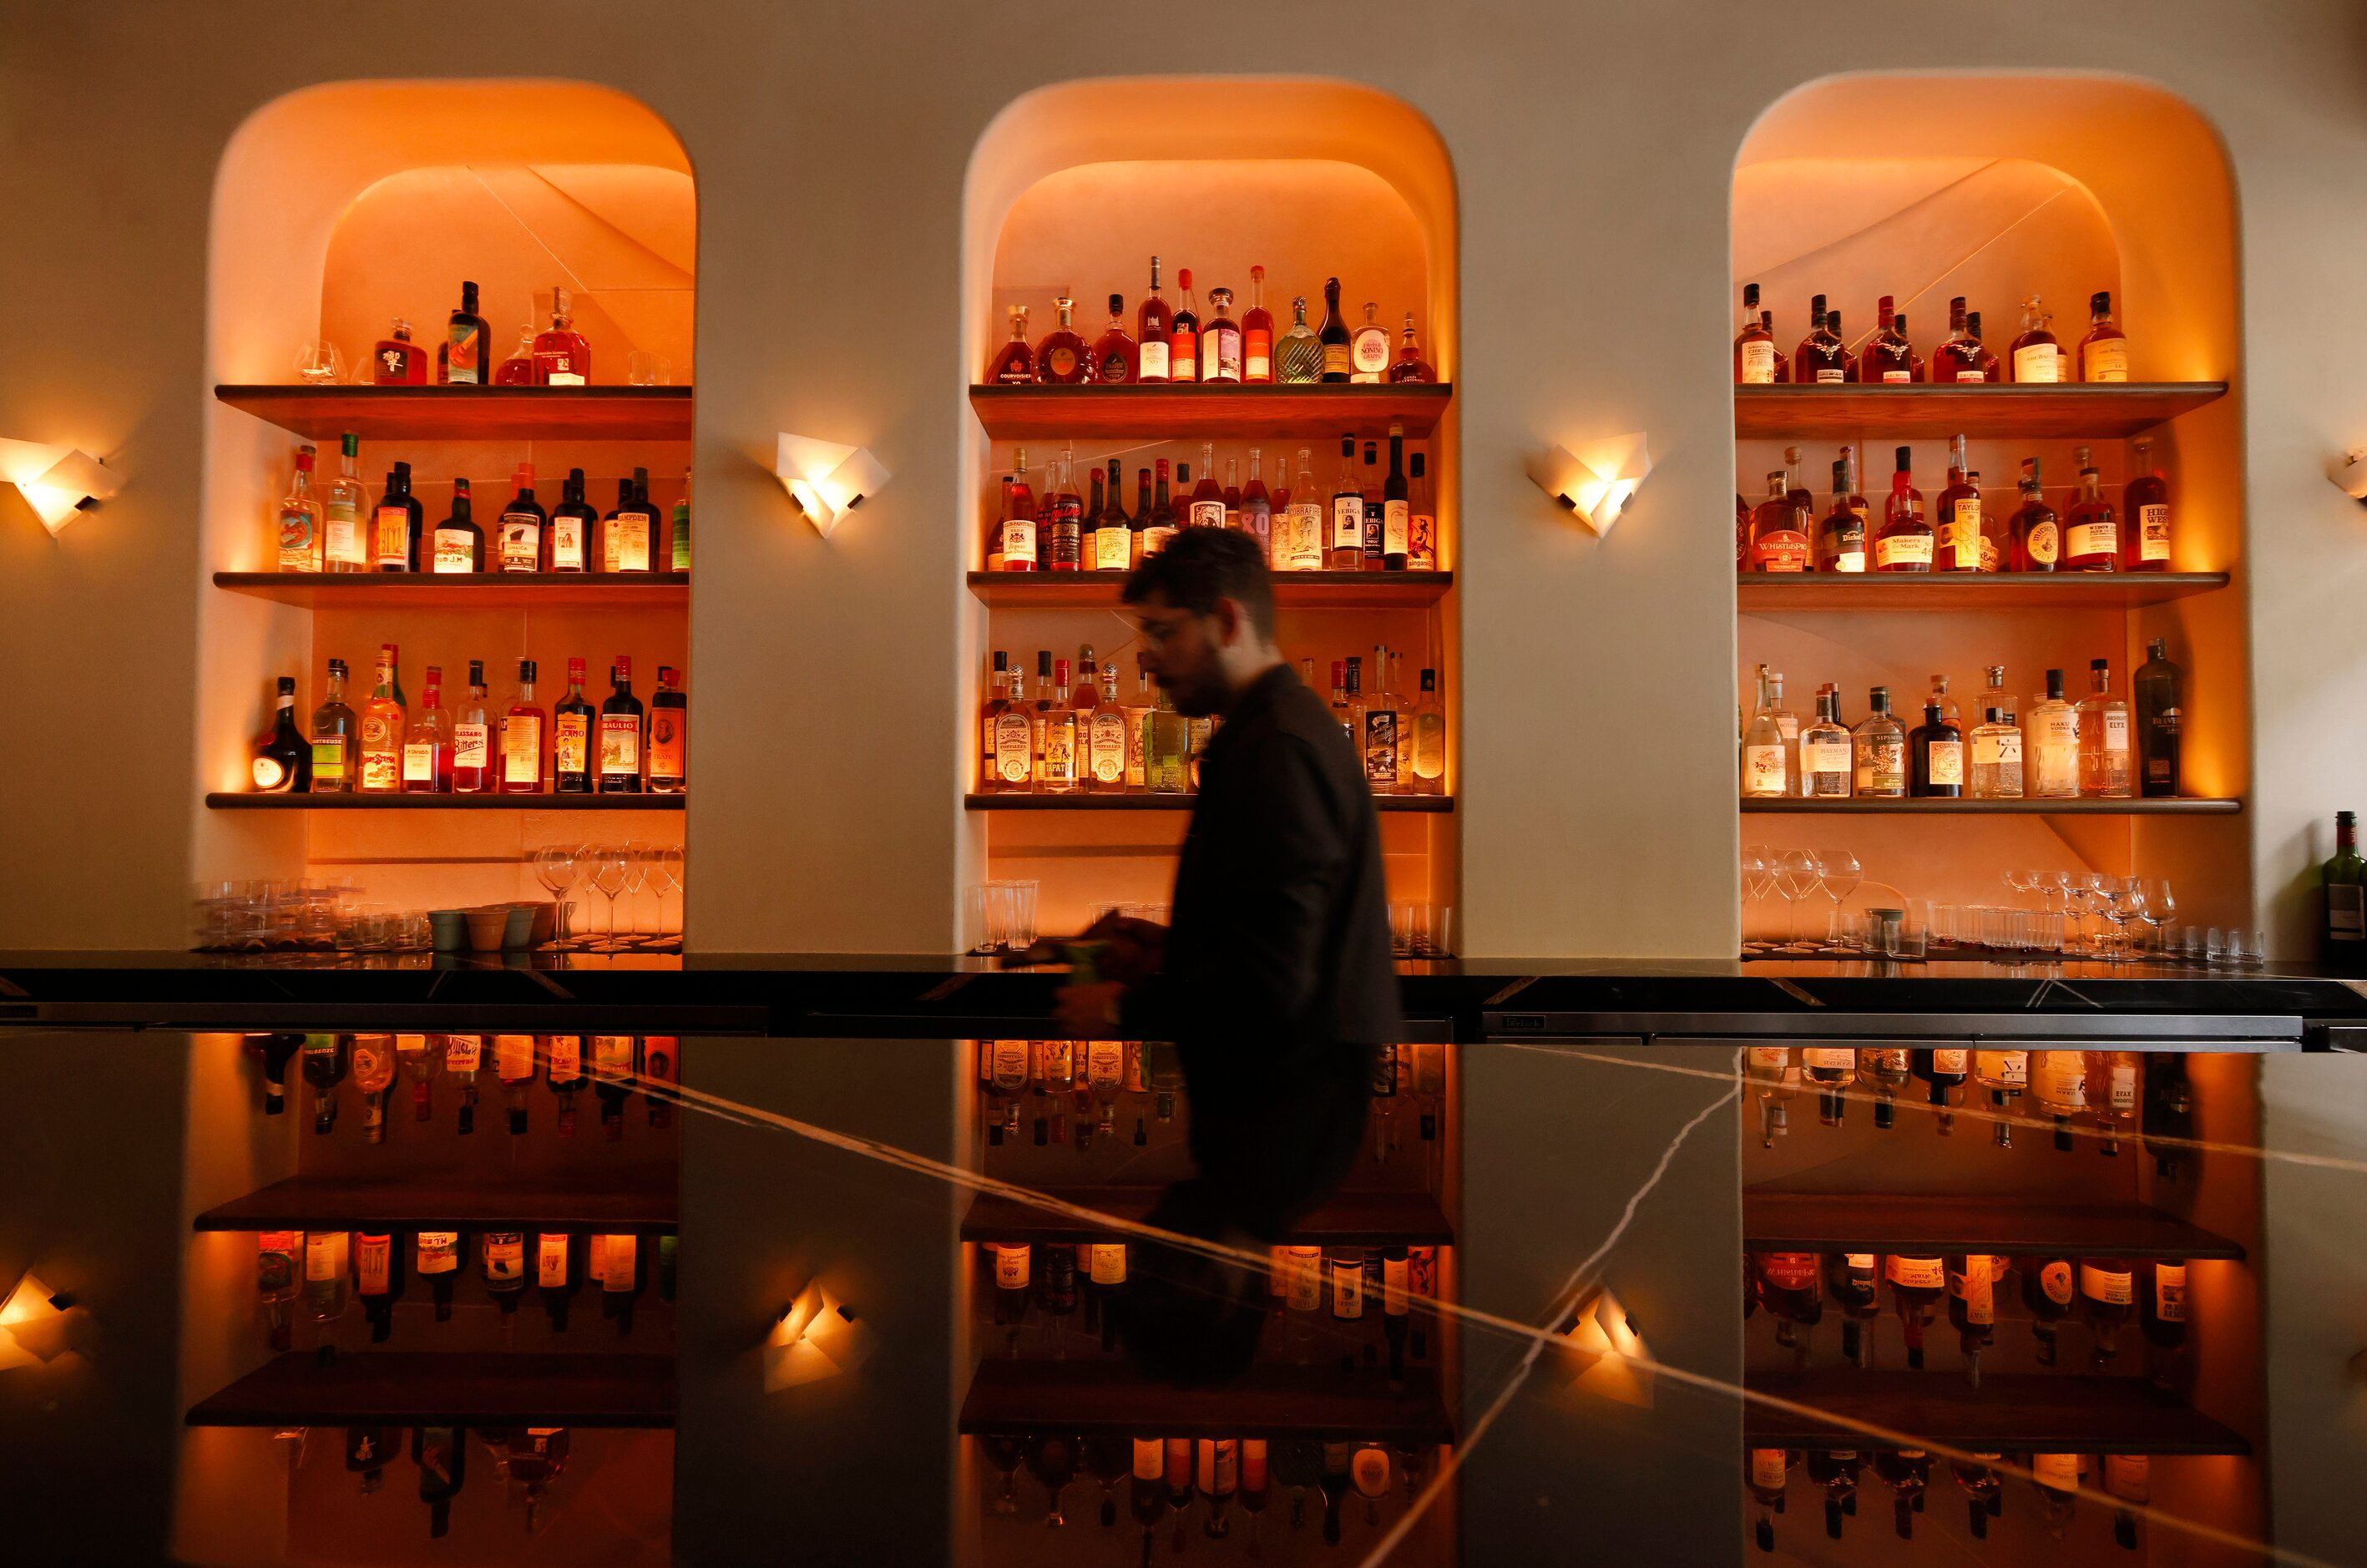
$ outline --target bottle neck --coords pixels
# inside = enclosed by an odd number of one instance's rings
[[[2338,852],[2347,854],[2356,852],[2356,828],[2355,824],[2337,823],[2337,843]]]

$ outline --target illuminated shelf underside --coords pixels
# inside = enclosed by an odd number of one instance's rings
[[[2159,1210],[2135,1203],[2072,1203],[1987,1197],[1746,1191],[1743,1199],[1744,1246],[1751,1251],[1997,1253],[2139,1257],[2241,1259],[2243,1246]]]
[[[308,1352],[290,1352],[275,1358],[190,1408],[186,1421],[192,1426],[241,1426],[370,1425],[551,1426],[662,1428],[674,1425],[675,1364],[671,1355],[368,1352],[344,1353],[324,1363]],[[579,1290],[576,1306],[596,1314],[599,1304],[596,1284]],[[597,1329],[613,1339],[613,1330],[586,1323],[583,1333]]]
[[[633,386],[456,388],[435,386],[219,384],[214,391],[219,401],[319,443],[333,444],[348,430],[367,440],[640,439],[688,440],[692,433],[693,388]]]
[[[2045,799],[1997,800],[1982,799],[1811,799],[1784,797],[1781,798],[1741,798],[1738,805],[1744,814],[1886,814],[1902,816],[1952,814],[2135,816],[2143,815],[2232,814],[2243,810],[2240,799],[2134,799],[2130,800]]]
[[[1453,1230],[1434,1198],[1426,1191],[1346,1191],[1336,1193],[1291,1233],[1291,1240],[1303,1244],[1453,1244]],[[1074,1243],[1109,1239],[1108,1228],[990,1193],[976,1197],[961,1225],[961,1239],[968,1242]],[[1164,1187],[1093,1186],[1046,1188],[1046,1196],[1127,1221],[1146,1222]]]
[[[1856,1421],[1978,1452],[2015,1451],[2172,1454],[2247,1454],[2251,1447],[2237,1432],[2156,1389],[2145,1378],[2061,1373],[1984,1375],[1980,1388],[1939,1372],[1837,1366],[1795,1372],[1750,1372],[1750,1389]],[[1796,1411],[1750,1401],[1744,1404],[1745,1437],[1749,1445],[1827,1450],[1881,1447],[1861,1431],[1827,1425]]]
[[[423,794],[301,793],[270,794],[227,791],[208,793],[204,800],[210,810],[333,811],[683,811],[687,798],[683,795],[622,794]]]
[[[972,811],[1190,811],[1197,796],[1192,794],[967,794],[965,807]],[[1452,796],[1375,795],[1375,808],[1383,812],[1446,813],[1455,809]]]
[[[297,1176],[200,1212],[192,1226],[198,1232],[246,1232],[275,1229],[334,1230],[508,1229],[651,1233],[674,1230],[679,1219],[678,1197],[670,1170],[633,1186],[617,1181],[553,1183],[457,1181],[437,1177]],[[555,1115],[554,1103],[530,1108],[532,1118]]]
[[[1390,1389],[1384,1368],[1261,1364],[1243,1379],[1217,1386],[1178,1388],[1152,1380],[1124,1362],[988,1359],[980,1364],[960,1411],[959,1430],[966,1434],[1032,1435],[1052,1430],[1086,1436],[1137,1436],[1148,1430],[1179,1437],[1259,1436],[1421,1444],[1453,1441],[1455,1436],[1434,1366],[1409,1366],[1401,1388]]]
[[[1932,574],[1750,574],[1738,578],[1738,606],[1743,613],[1823,610],[2054,610],[2076,608],[2127,609],[2159,604],[2224,588],[2229,580],[2226,574],[2128,574],[2056,573],[2005,574],[1936,573]]]
[[[2226,382],[2090,383],[2056,385],[1735,386],[1737,438],[1847,439],[1858,436],[1913,437],[2048,437],[2105,439],[2136,435],[2225,395]]]
[[[688,572],[670,572],[629,574],[542,574],[214,573],[212,580],[218,588],[310,609],[433,609],[685,608],[688,596]]]
[[[1397,423],[1410,439],[1429,437],[1452,398],[1451,384],[1207,385],[1207,383],[1048,386],[972,385],[969,401],[988,436],[998,440],[1030,441],[1070,438],[1287,438],[1309,441],[1336,440],[1344,434],[1378,440]]]
[[[1286,608],[1421,608],[1436,603],[1453,584],[1452,572],[1328,572],[1275,574],[1271,576],[1277,604]],[[991,608],[1070,607],[1117,609],[1126,573],[1114,572],[971,572],[967,578],[971,594]]]

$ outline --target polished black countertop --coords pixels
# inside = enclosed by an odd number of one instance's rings
[[[25,951],[0,954],[0,1025],[116,1028],[450,1028],[855,1038],[1041,1036],[1064,971],[1056,967],[1003,969],[989,959],[909,954],[480,955]],[[2298,966],[2209,970],[2148,965],[1848,962],[1806,960],[1733,961],[1543,959],[1400,963],[1410,1038],[1458,1040],[1578,1032],[1708,1037],[1723,1032],[1838,1030],[1972,1028],[1965,1019],[2219,1019],[2222,1033],[2298,1032],[2305,1022],[2367,1027],[2367,992]]]

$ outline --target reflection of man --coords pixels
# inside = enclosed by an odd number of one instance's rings
[[[1167,1039],[1176,1043],[1190,1100],[1190,1143],[1198,1175],[1167,1193],[1152,1222],[1181,1232],[1261,1247],[1279,1241],[1333,1189],[1350,1168],[1365,1128],[1373,1050],[1401,1032],[1375,809],[1359,756],[1327,706],[1295,676],[1274,642],[1274,600],[1266,567],[1252,539],[1235,530],[1187,529],[1138,568],[1125,585],[1148,645],[1148,666],[1184,716],[1222,716],[1201,757],[1201,783],[1176,876],[1172,926],[1106,917],[1088,934],[1106,940],[1098,979],[1060,992],[1059,1017],[1076,1036]],[[1240,1276],[1183,1280],[1182,1303],[1231,1297],[1238,1358],[1252,1347],[1266,1282]],[[1197,1356],[1170,1370],[1207,1376],[1233,1358],[1204,1332]],[[1191,1324],[1170,1324],[1171,1336],[1189,1340]]]

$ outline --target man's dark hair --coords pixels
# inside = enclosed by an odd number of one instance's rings
[[[1274,600],[1265,559],[1256,541],[1244,532],[1204,526],[1179,529],[1164,547],[1132,569],[1123,587],[1123,602],[1138,606],[1156,593],[1169,605],[1198,616],[1215,615],[1220,599],[1230,598],[1241,604],[1259,637],[1271,642],[1275,628]]]

